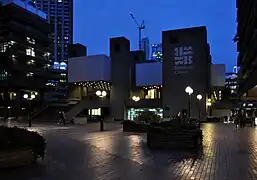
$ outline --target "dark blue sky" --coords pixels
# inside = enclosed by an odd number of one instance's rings
[[[208,32],[208,40],[211,46],[211,55],[212,53],[214,63],[225,63],[227,70],[231,71],[236,62],[237,53],[236,52],[236,46],[232,40],[236,32],[236,9],[235,0],[126,0],[74,0],[75,4],[74,11],[74,41],[88,46],[88,55],[97,54],[109,54],[109,37],[125,36],[130,40],[132,49],[136,49],[138,46],[138,32],[133,21],[128,13],[132,12],[138,20],[138,21],[145,20],[147,28],[143,33],[143,37],[145,36],[149,37],[151,43],[161,43],[161,31],[166,30],[187,27],[203,25],[207,26]]]

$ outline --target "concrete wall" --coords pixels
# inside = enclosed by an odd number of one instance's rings
[[[185,92],[185,87],[190,86],[194,89],[194,93],[191,97],[191,117],[197,117],[198,111],[198,101],[196,98],[197,94],[201,94],[203,97],[199,105],[201,106],[202,117],[205,116],[206,108],[206,96],[208,91],[209,71],[210,61],[208,51],[207,36],[207,32],[205,27],[198,27],[194,28],[182,29],[178,30],[164,31],[162,35],[163,49],[163,96],[164,117],[168,117],[174,115],[183,109],[188,109],[189,96]],[[169,107],[171,109],[166,109],[165,107]]]
[[[110,81],[111,77],[111,61],[109,57],[104,55],[95,55],[93,56],[88,56],[72,58],[68,59],[68,81],[69,83],[87,81],[100,81],[98,80],[106,81]]]
[[[110,108],[111,116],[116,119],[124,119],[125,117],[125,102],[129,97],[130,93],[131,73],[132,59],[133,61],[132,55],[130,52],[130,42],[124,37],[119,37],[117,38],[111,38],[110,41],[110,45],[111,67],[111,78],[112,86],[110,96]]]

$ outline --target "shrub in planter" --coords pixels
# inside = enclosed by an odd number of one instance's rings
[[[139,123],[147,123],[145,124],[152,123],[156,123],[160,122],[161,118],[159,115],[152,111],[144,110],[146,111],[142,111],[138,113],[135,121]]]
[[[148,128],[147,135],[147,142],[149,147],[157,147],[176,148],[189,148],[198,147],[202,142],[202,132],[196,124],[197,123],[193,123],[181,120],[173,120],[167,122],[150,124],[152,125]]]
[[[9,152],[17,151],[21,149],[30,149],[33,153],[36,159],[39,158],[44,158],[45,152],[45,146],[46,144],[44,138],[36,132],[32,132],[25,129],[14,127],[9,128],[11,127],[0,126],[0,151]]]

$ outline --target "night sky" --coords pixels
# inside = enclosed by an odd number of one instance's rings
[[[236,62],[237,55],[236,46],[232,39],[236,33],[236,4],[235,0],[74,0],[74,42],[77,43],[77,42],[87,46],[89,55],[98,54],[105,54],[109,55],[109,38],[112,37],[124,36],[130,40],[132,50],[137,49],[138,45],[138,32],[134,23],[129,14],[131,11],[139,22],[145,19],[146,29],[143,33],[143,37],[148,37],[151,44],[161,42],[161,31],[165,30],[204,25],[207,26],[208,34],[208,40],[211,46],[211,52],[213,59],[213,63],[225,63],[227,71],[231,71]]]

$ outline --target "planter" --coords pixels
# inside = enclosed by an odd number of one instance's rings
[[[85,117],[78,117],[74,118],[74,124],[87,124],[87,118]]]
[[[138,124],[132,121],[124,121],[123,124],[123,131],[126,132],[133,132],[142,133],[146,133],[147,131],[147,125],[143,124]]]
[[[202,143],[202,131],[200,130],[196,130],[176,131],[171,132],[163,131],[156,131],[149,129],[147,133],[147,141],[148,147],[153,148],[161,148],[180,149],[186,149],[195,148],[199,147]]]
[[[8,168],[12,168],[27,165],[33,163],[36,161],[36,156],[35,158],[34,154],[31,149],[25,149],[25,148],[23,149],[16,150],[10,151],[0,151],[0,169]]]

